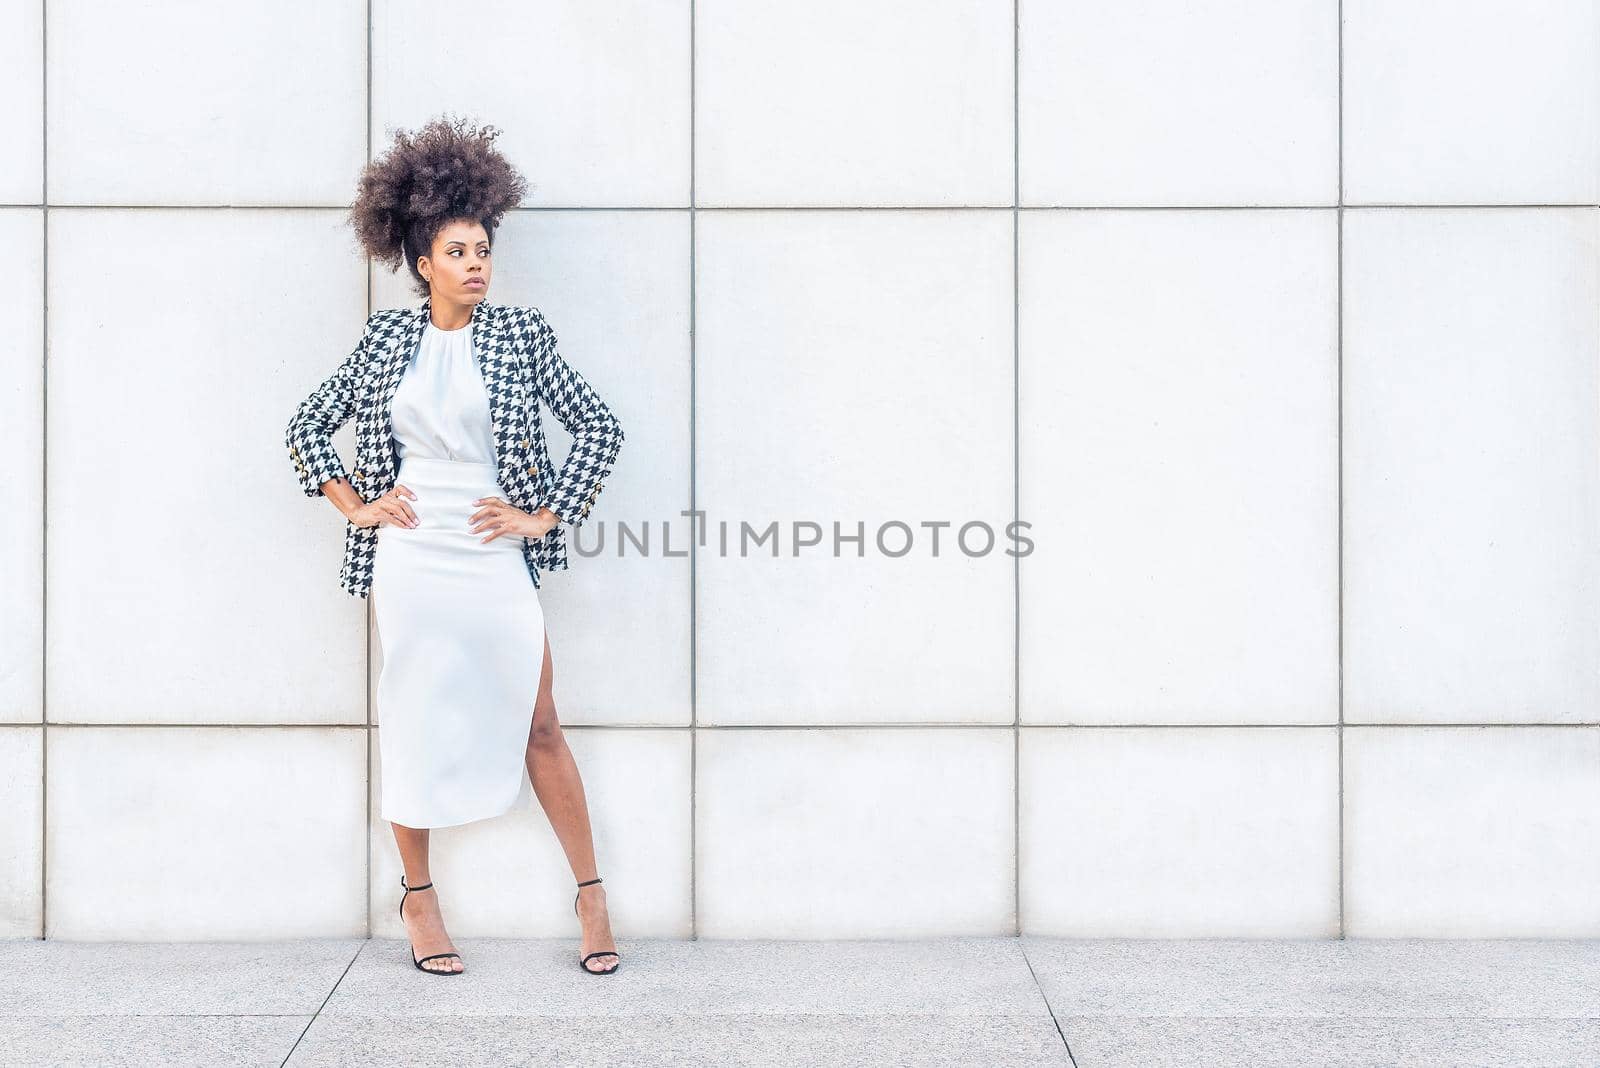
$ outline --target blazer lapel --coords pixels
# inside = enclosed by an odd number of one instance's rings
[[[366,461],[371,467],[366,473],[366,487],[371,490],[371,498],[392,489],[397,475],[398,451],[393,442],[391,404],[399,383],[420,341],[425,324],[429,321],[429,302],[425,301],[408,316],[404,329],[398,331],[391,347],[381,354],[375,368],[371,391],[373,399],[369,409],[369,430],[374,454]]]
[[[484,308],[488,301],[480,301],[475,310],[473,344],[488,397],[499,482],[509,493],[515,469],[515,447],[522,408],[522,387],[520,371],[501,317],[492,308]]]

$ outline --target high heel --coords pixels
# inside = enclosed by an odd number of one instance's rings
[[[580,969],[589,974],[600,976],[613,974],[620,969],[621,958],[619,952],[613,951],[596,951],[582,957],[579,962]],[[617,957],[617,961],[610,969],[598,970],[592,970],[587,967],[587,962],[593,958],[607,955]],[[603,881],[599,876],[591,880],[578,882],[579,891],[574,901],[575,914],[578,914],[578,903],[581,896],[581,887]]]
[[[462,973],[453,969],[429,969],[423,966],[425,961],[442,958],[453,957],[460,959],[459,953],[449,952],[434,954],[418,960],[415,956],[414,943],[411,947],[411,954],[414,965],[420,970],[430,974],[443,975],[458,975]],[[402,896],[400,904],[400,916],[403,924],[403,911],[405,898],[410,892],[426,890],[434,886],[431,881],[425,884],[413,887],[406,884],[406,878],[403,874],[400,878],[401,885],[406,888]]]

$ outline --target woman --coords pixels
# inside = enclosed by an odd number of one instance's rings
[[[537,309],[489,303],[493,235],[504,212],[519,203],[527,184],[491,144],[499,131],[439,120],[410,136],[400,130],[390,151],[365,168],[350,219],[367,254],[394,270],[403,259],[422,304],[373,313],[354,352],[296,409],[285,438],[305,495],[327,497],[348,518],[340,583],[348,593],[371,599],[385,659],[377,690],[383,817],[391,823],[404,869],[400,907],[416,968],[440,975],[460,974],[464,965],[444,926],[429,870],[429,830],[496,816],[512,807],[525,768],[579,883],[575,908],[583,928],[579,965],[592,974],[613,974],[620,965],[596,866],[583,786],[553,706],[551,654],[538,594],[539,571],[567,568],[565,530],[585,520],[624,440],[618,421],[586,381],[559,356],[553,331]],[[542,400],[575,438],[559,473],[551,474],[539,413]],[[357,421],[357,468],[348,478],[330,436],[352,417]]]

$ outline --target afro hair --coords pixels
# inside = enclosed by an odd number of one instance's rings
[[[492,126],[475,127],[461,119],[439,118],[412,133],[398,128],[388,152],[369,162],[360,175],[357,196],[348,218],[365,253],[394,272],[403,261],[412,275],[418,296],[428,296],[430,287],[417,268],[418,257],[429,254],[439,229],[459,219],[482,223],[492,247],[497,226],[506,211],[520,203],[528,188],[527,182],[492,144],[501,131]]]

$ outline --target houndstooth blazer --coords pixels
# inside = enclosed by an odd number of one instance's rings
[[[509,503],[531,512],[545,505],[564,521],[538,539],[523,538],[523,554],[536,588],[540,572],[568,568],[565,525],[577,526],[587,518],[625,438],[618,420],[585,379],[559,356],[554,332],[537,308],[493,304],[485,298],[472,311],[473,343],[488,396],[499,481]],[[321,482],[345,476],[362,499],[370,502],[395,486],[399,457],[392,433],[391,402],[431,315],[426,297],[419,306],[380,310],[369,317],[359,343],[339,367],[298,406],[286,429],[285,443],[305,496],[322,496]],[[339,584],[351,595],[366,598],[371,588],[378,527],[361,527],[347,521]],[[541,400],[575,438],[559,473],[552,472],[539,413]],[[347,474],[330,436],[352,418],[356,420],[356,468]]]

